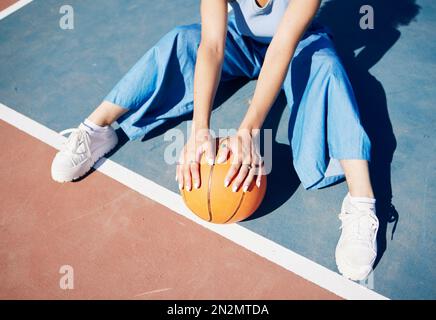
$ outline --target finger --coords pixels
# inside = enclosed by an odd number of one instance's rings
[[[203,153],[204,153],[206,160],[209,165],[213,165],[215,161],[215,149],[213,144],[211,140],[207,140],[209,141],[203,143],[201,146],[200,150],[197,153],[197,157],[196,155],[197,162],[201,162],[201,157]]]
[[[176,175],[176,179],[178,182],[179,190],[182,190],[184,186],[184,180],[183,171],[185,159],[186,151],[187,150],[183,149],[181,155],[180,153],[178,164],[177,162]]]
[[[232,190],[234,192],[236,192],[241,184],[243,183],[249,172],[249,167],[247,164],[243,164],[239,169],[238,173],[235,179],[234,180]]]
[[[191,174],[189,164],[185,164],[183,169],[184,181],[184,185],[187,191],[191,191]]]
[[[230,183],[230,182],[238,172],[241,165],[241,162],[235,162],[237,163],[233,163],[229,169],[225,178],[224,183],[225,187],[228,187]]]
[[[228,145],[228,139],[226,139],[221,142],[219,149],[219,153],[217,159],[217,163],[223,163],[227,160],[230,150],[229,146]]]
[[[243,183],[243,192],[247,192],[254,179],[255,176],[258,170],[254,167],[250,169],[248,174],[245,179]]]
[[[183,180],[184,182],[183,176],[183,172],[182,170],[183,166],[179,164],[178,166],[177,164],[176,173],[177,174],[176,176],[178,183],[179,190],[182,190],[183,188]]]
[[[248,141],[242,140],[240,144],[239,145],[242,149],[242,155],[243,159],[242,162],[242,166],[240,167],[238,175],[235,180],[233,184],[233,191],[236,192],[241,185],[242,185],[244,181],[248,176],[252,168],[251,164],[253,161],[251,151],[251,145],[250,141]]]
[[[198,162],[192,162],[190,165],[190,169],[192,178],[192,182],[194,186],[194,188],[198,189],[200,186],[201,180],[200,182],[199,164]]]
[[[257,169],[256,185],[259,189],[261,185],[262,176],[264,175],[264,165],[262,161],[258,166]]]
[[[204,152],[204,148],[203,144],[199,145],[195,150],[195,158],[194,156],[195,161],[199,162],[200,164],[202,156]]]
[[[262,174],[262,159],[260,155],[254,151],[253,154],[252,163],[252,167],[256,182],[256,186],[259,187],[260,187],[261,180]]]
[[[207,162],[209,165],[213,165],[215,162],[215,157],[216,153],[215,148],[215,144],[210,141],[210,140],[204,144],[204,150]]]

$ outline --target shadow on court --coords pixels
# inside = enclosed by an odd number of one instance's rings
[[[386,250],[387,242],[387,223],[394,223],[391,238],[394,233],[399,219],[399,215],[392,202],[391,165],[396,146],[396,141],[389,115],[389,111],[385,91],[381,82],[372,75],[369,70],[379,62],[401,37],[398,27],[409,25],[419,13],[420,9],[415,0],[388,0],[384,1],[372,0],[330,0],[320,9],[319,18],[320,22],[329,27],[332,31],[336,48],[343,62],[351,81],[356,96],[363,125],[372,143],[372,150],[370,167],[372,183],[377,200],[377,213],[380,224],[378,235],[378,256],[376,262],[376,266]],[[374,30],[362,30],[358,23],[362,15],[358,12],[363,5],[371,5],[374,10]]]

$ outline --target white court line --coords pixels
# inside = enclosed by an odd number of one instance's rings
[[[268,239],[237,224],[225,225],[217,225],[203,221],[189,211],[184,204],[181,196],[138,174],[108,159],[102,159],[96,165],[97,170],[145,196],[198,224],[214,232],[284,268],[337,295],[346,299],[389,299],[365,287],[346,279],[340,275]],[[0,103],[0,119],[55,148],[59,149],[66,138],[56,132]]]
[[[33,1],[34,0],[20,0],[15,3],[1,11],[0,12],[0,20],[4,19],[5,18],[11,14],[17,11],[26,5]]]

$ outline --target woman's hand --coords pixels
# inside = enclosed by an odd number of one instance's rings
[[[206,160],[209,165],[213,165],[215,160],[215,146],[214,139],[212,138],[208,129],[203,129],[192,133],[181,154],[179,160],[176,171],[176,179],[178,182],[180,191],[184,188],[188,191],[191,191],[193,183],[195,188],[199,188],[201,184],[200,169],[199,171],[201,158],[203,153],[205,154]]]
[[[258,144],[255,139],[248,130],[240,131],[234,136],[223,139],[220,143],[219,153],[217,159],[217,163],[221,163],[225,162],[230,152],[233,154],[232,164],[225,178],[224,184],[227,188],[232,182],[232,191],[235,192],[241,187],[245,193],[249,188],[255,177],[257,187],[260,187],[261,179],[263,172],[263,165],[260,154]]]

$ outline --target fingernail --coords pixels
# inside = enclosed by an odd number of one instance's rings
[[[259,189],[260,187],[260,181],[258,181],[260,180],[256,181],[256,185]]]
[[[224,182],[224,186],[227,187],[228,187],[229,183],[229,181],[227,178]]]
[[[179,183],[178,188],[179,186],[179,190],[182,190],[183,188],[183,184]]]
[[[212,158],[208,158],[207,161],[207,163],[211,166],[214,164],[214,160]]]
[[[243,192],[247,192],[248,191],[248,187],[246,184],[243,188]]]
[[[220,157],[217,159],[217,163],[221,164],[222,163],[226,160],[225,159],[224,157]]]
[[[189,185],[186,186],[187,191],[191,191],[191,186]]]
[[[233,185],[232,190],[234,192],[236,192],[238,188],[238,186],[237,185]]]
[[[199,187],[199,183],[200,182],[196,181],[194,183],[195,188],[198,189]]]

